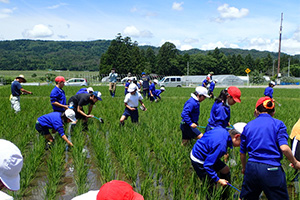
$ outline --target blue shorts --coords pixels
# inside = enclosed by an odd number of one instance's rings
[[[210,184],[216,183],[209,177],[209,176],[205,169],[204,170],[203,164],[198,163],[193,161],[194,160],[191,160],[192,164],[193,167],[196,172],[196,173],[201,180],[204,181],[205,181],[206,178],[208,178]],[[213,166],[214,171],[218,172],[217,173],[227,165],[219,159],[218,159]]]
[[[274,166],[266,164],[254,162],[248,162],[246,166],[243,183],[242,186],[242,190],[240,196],[241,199],[256,199],[258,200],[262,190],[268,199],[278,199],[282,200],[289,199],[287,188],[286,179],[285,173],[281,166]]]
[[[36,130],[42,135],[49,135],[50,134],[49,129],[48,127],[43,127],[38,121],[35,126]]]
[[[196,138],[197,136],[201,134],[202,133],[198,130],[200,129],[195,128],[191,128],[188,124],[184,123],[183,125],[181,122],[180,127],[181,131],[182,129],[182,139],[189,140]]]
[[[129,116],[131,117],[131,121],[134,123],[137,123],[138,121],[139,116],[138,114],[138,110],[136,107],[134,111],[131,110],[126,107],[125,106],[125,110],[123,114],[126,118],[126,120]]]

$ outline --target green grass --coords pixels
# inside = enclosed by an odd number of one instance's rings
[[[80,123],[71,136],[74,147],[71,151],[74,170],[74,182],[76,186],[77,193],[81,194],[89,189],[90,185],[86,184],[88,169],[95,165],[100,175],[98,179],[100,185],[114,179],[124,180],[130,184],[147,199],[204,199],[211,194],[217,200],[222,192],[220,188],[209,194],[206,185],[199,180],[190,163],[189,154],[196,140],[186,147],[181,147],[180,115],[184,104],[189,98],[195,88],[169,88],[163,93],[161,103],[151,103],[147,100],[143,100],[148,110],[144,112],[139,109],[139,124],[132,124],[130,120],[125,121],[125,127],[119,127],[119,120],[124,110],[124,87],[117,87],[117,93],[115,98],[110,97],[108,87],[94,85],[93,89],[101,91],[103,101],[98,101],[92,112],[95,116],[103,118],[105,123],[101,124],[95,119],[89,119],[89,131],[85,133],[79,131]],[[53,86],[23,86],[27,90],[33,91],[34,95],[27,95],[21,96],[21,112],[16,116],[11,109],[8,99],[10,92],[10,86],[1,86],[0,91],[0,109],[1,113],[0,118],[0,138],[6,138],[15,143],[21,150],[24,156],[24,169],[21,173],[21,178],[27,179],[22,184],[21,192],[16,196],[22,200],[22,195],[29,195],[30,182],[34,180],[36,171],[46,166],[48,172],[49,184],[45,190],[49,199],[59,199],[60,189],[65,183],[61,183],[65,172],[64,166],[66,165],[64,158],[65,142],[56,134],[56,148],[45,156],[40,150],[40,137],[33,127],[37,118],[52,111],[49,96]],[[288,133],[299,118],[300,89],[284,89],[274,88],[274,98],[281,103],[281,107],[276,106],[275,118],[281,120],[286,124]],[[241,103],[231,107],[231,124],[238,122],[247,122],[254,119],[253,114],[256,102],[263,94],[265,88],[242,88]],[[242,181],[241,166],[238,147],[229,151],[229,159],[234,159],[237,165],[231,166],[232,184],[241,190]],[[207,99],[201,103],[199,125],[206,126],[213,100]],[[284,157],[282,164],[287,176],[288,185],[292,185],[293,169],[288,166],[288,161]],[[81,87],[64,87],[67,99],[75,94]],[[43,163],[45,166],[31,167],[30,162]],[[90,158],[81,152],[84,147],[88,149]],[[33,174],[27,177],[24,173],[31,169]],[[299,199],[297,195],[291,194],[290,199]],[[214,93],[218,95],[222,88],[217,88]],[[232,188],[231,195],[233,196],[236,191]],[[42,156],[42,162],[35,161]],[[32,149],[40,153],[33,154]],[[63,170],[57,172],[58,168]]]

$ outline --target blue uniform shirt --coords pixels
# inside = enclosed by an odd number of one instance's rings
[[[212,107],[209,120],[208,121],[208,126],[213,127],[221,127],[225,128],[227,127],[230,120],[230,107],[222,104],[224,103],[222,102],[218,102],[216,100]]]
[[[155,84],[153,82],[149,87],[149,96],[150,94],[150,90],[154,96],[155,90]]]
[[[160,94],[163,92],[159,89],[154,91],[154,96],[159,98],[160,99],[161,99]]]
[[[11,85],[11,92],[13,96],[20,96],[22,94],[21,91],[22,86],[21,85],[18,81],[14,80],[12,84]]]
[[[55,86],[53,90],[51,91],[50,95],[50,99],[52,106],[54,111],[60,112],[64,112],[65,110],[64,108],[60,107],[54,106],[52,103],[57,102],[63,105],[66,105],[66,98],[64,90],[61,89]]]
[[[42,116],[38,118],[38,122],[39,122],[41,126],[56,130],[60,135],[61,136],[65,135],[64,133],[63,122],[61,117],[61,113],[59,112],[53,112]]]
[[[124,93],[125,95],[129,92],[127,91],[130,84],[130,82],[126,82],[125,87],[125,91]]]
[[[76,94],[76,95],[79,94],[84,93],[88,94],[87,89],[88,88],[81,88]]]
[[[209,83],[207,79],[205,79],[202,83],[203,88],[204,87],[207,87],[208,83]]]
[[[147,75],[143,76],[142,76],[141,80],[144,82],[142,83],[143,89],[148,89],[149,87],[149,82],[150,80],[149,76],[145,76]]]
[[[189,100],[188,99],[184,105],[183,110],[181,114],[182,120],[184,122],[190,126],[193,123],[199,124],[198,123],[200,112],[200,102],[194,98],[197,98],[193,93]]]
[[[211,178],[216,182],[220,179],[217,175],[217,174],[213,168],[213,166],[217,160],[227,153],[227,149],[228,147],[232,148],[232,141],[231,137],[229,133],[226,129],[218,127],[217,127],[205,133],[202,138],[197,140],[192,150],[192,155],[199,160],[204,162],[203,166],[206,171]]]
[[[267,87],[264,92],[265,97],[266,96],[270,96],[268,97],[273,98],[273,88],[271,87]]]
[[[282,153],[280,149],[280,145],[288,145],[288,137],[287,130],[285,124],[281,121],[277,119],[273,118],[273,117],[266,113],[262,113],[255,119],[249,122],[245,127],[241,136],[241,141],[240,152],[244,154],[248,153],[249,157],[248,161],[256,162],[261,163],[267,164],[275,166],[281,166],[280,161],[282,158]]]
[[[215,83],[213,81],[210,83],[210,87],[209,88],[212,93],[215,87]]]

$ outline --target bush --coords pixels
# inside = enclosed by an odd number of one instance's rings
[[[259,84],[263,84],[265,80],[266,79],[262,76],[264,75],[258,72],[260,71],[255,70],[251,73],[249,81],[251,82],[249,83]]]

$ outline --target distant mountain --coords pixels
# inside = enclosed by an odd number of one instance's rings
[[[42,69],[73,70],[84,70],[97,71],[99,67],[100,58],[103,53],[107,51],[108,47],[110,46],[111,40],[81,41],[54,41],[32,40],[14,40],[10,41],[0,41],[0,70],[31,70]],[[239,54],[244,57],[249,54],[255,59],[266,57],[269,53],[275,60],[278,56],[277,53],[265,51],[249,50],[224,48],[220,48],[220,51],[227,55],[237,55]],[[180,54],[195,54],[199,53],[206,54],[210,51],[205,51],[197,49],[189,49],[191,50],[179,51]],[[139,46],[139,48],[145,50],[148,48],[152,48],[157,55],[160,48],[152,46],[146,45],[144,46]],[[300,55],[294,56],[294,58],[300,59]]]

